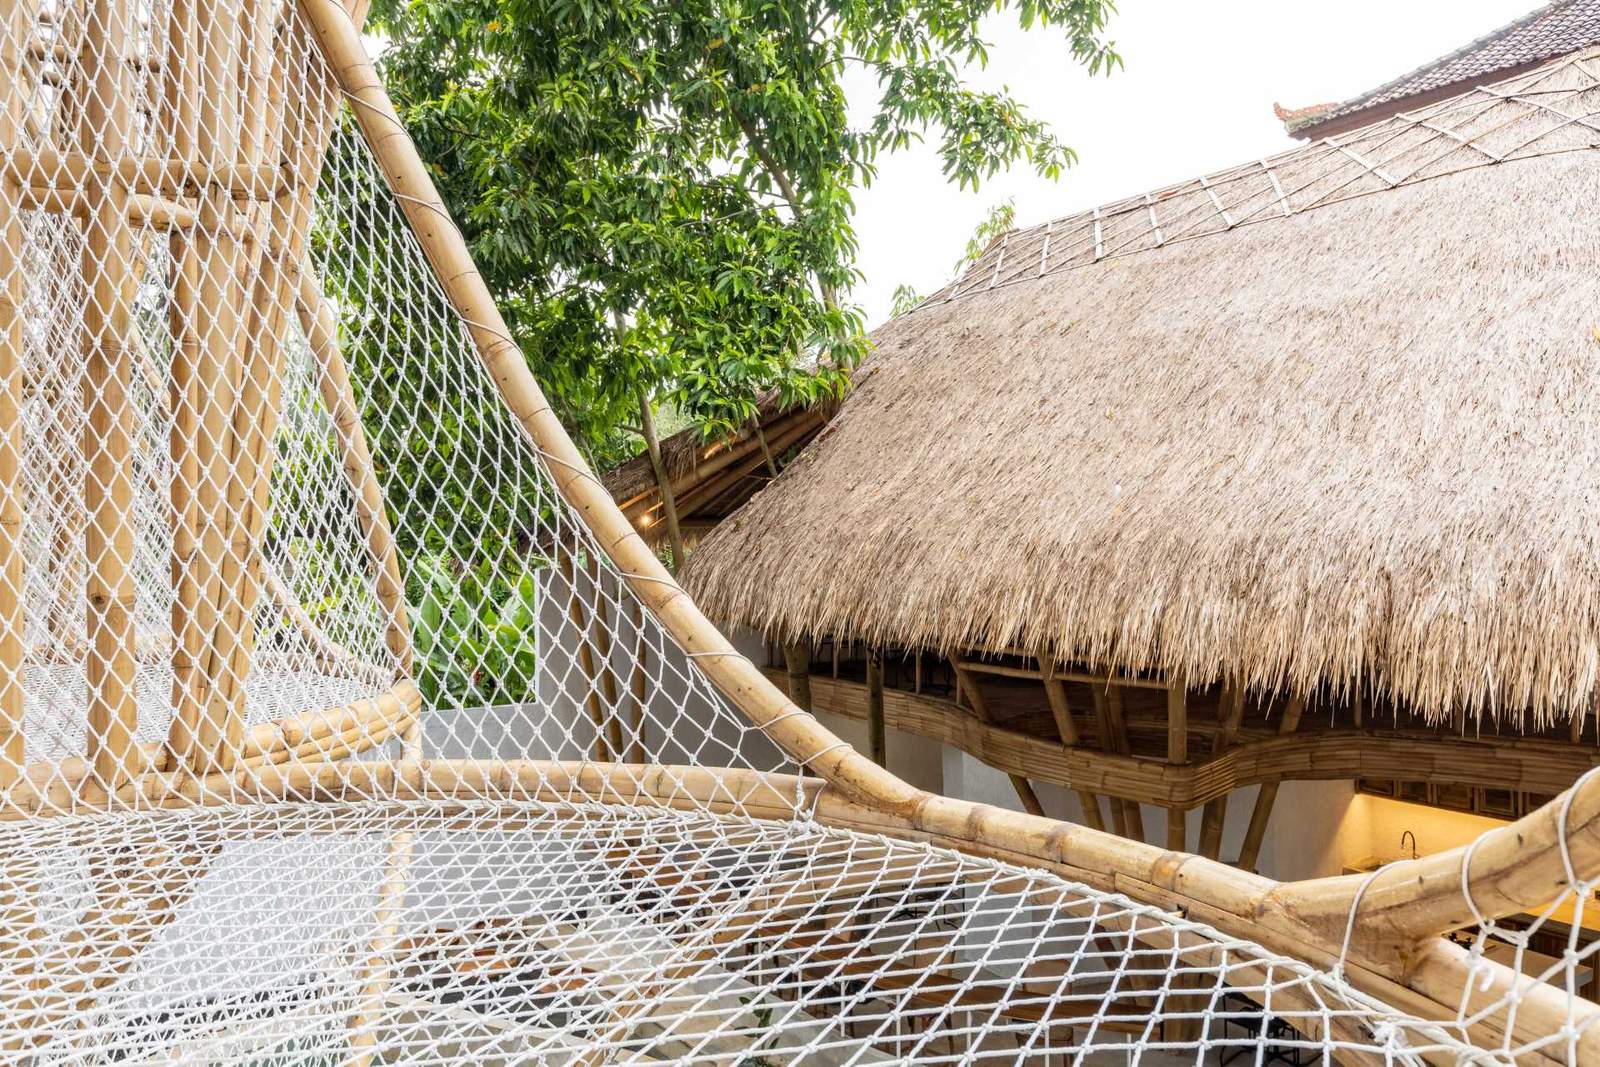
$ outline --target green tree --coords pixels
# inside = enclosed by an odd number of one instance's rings
[[[969,188],[1014,162],[1053,176],[1074,159],[1070,149],[1008,94],[973,88],[961,72],[988,59],[981,21],[997,9],[1062,36],[1064,52],[1096,72],[1120,62],[1103,32],[1113,0],[377,0],[373,21],[389,44],[382,63],[391,89],[534,371],[575,433],[601,462],[625,453],[634,434],[656,455],[652,409],[667,402],[709,436],[745,425],[769,389],[798,404],[841,392],[866,346],[860,313],[843,298],[855,281],[852,193],[872,180],[878,155],[930,136],[949,179]],[[872,71],[880,91],[876,106],[853,122],[841,81],[853,66]]]

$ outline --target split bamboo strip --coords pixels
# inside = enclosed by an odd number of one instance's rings
[[[0,269],[5,272],[0,281],[0,790],[10,785],[24,772],[27,740],[23,731],[26,606],[26,560],[22,541],[23,491],[21,468],[23,379],[27,339],[23,307],[26,299],[25,238],[21,214],[20,175],[10,168],[0,168]],[[5,93],[5,105],[0,110],[0,153],[14,149],[21,135],[26,104],[23,75],[26,62],[19,48],[33,21],[32,4],[13,1],[5,9],[6,18],[0,24],[0,92]]]
[[[134,287],[133,239],[126,206],[128,190],[119,178],[97,171],[88,178],[100,207],[85,229],[81,268],[88,296],[83,309],[85,500],[89,511],[85,535],[87,618],[88,750],[98,786],[113,792],[144,770],[136,741],[138,714],[134,682],[134,584],[131,570],[134,554],[131,364],[136,355],[129,344]],[[130,87],[122,57],[129,36],[128,12],[121,0],[95,0],[85,26],[79,143],[85,155],[110,162],[122,158],[131,134]]]
[[[1238,864],[1242,869],[1255,870],[1266,830],[1279,789],[1279,782],[1269,782],[1261,785],[1255,801],[1250,820],[1242,846]],[[1305,697],[1296,695],[1290,698],[1285,708],[1280,724],[1280,734],[1289,735],[1297,729],[1305,707]]]
[[[355,26],[334,0],[297,0],[344,92],[356,103],[352,110],[435,272],[509,406],[545,457],[555,486],[605,548],[630,587],[686,652],[699,656],[705,673],[756,726],[830,784],[841,806],[977,855],[1005,856],[1030,865],[1069,869],[1059,861],[1068,853],[1094,861],[1080,868],[1091,885],[1106,880],[1098,871],[1120,870],[1152,900],[1181,891],[1199,917],[1238,930],[1259,931],[1263,945],[1286,946],[1302,959],[1326,959],[1327,941],[1307,943],[1292,921],[1270,924],[1255,920],[1255,908],[1272,884],[1205,859],[1170,854],[1082,828],[926,794],[871,764],[772,688],[754,665],[740,655],[685,596],[594,478],[539,390],[486,289],[372,67]],[[1345,974],[1359,988],[1369,989],[1402,1010],[1439,1005],[1396,981],[1401,968],[1395,959],[1348,959]],[[432,764],[405,773],[432,774]],[[382,780],[383,770],[367,772]]]
[[[301,269],[296,305],[303,331],[316,364],[319,393],[340,443],[341,469],[354,494],[357,515],[369,557],[376,571],[375,595],[385,614],[385,644],[398,663],[403,674],[411,674],[414,652],[405,602],[405,591],[396,546],[349,375],[337,339],[337,318],[309,261]]]
[[[1056,664],[1048,658],[1040,658],[1042,679],[1046,694],[1062,745],[1068,748],[1076,748],[1079,744],[1079,736],[1068,701],[1065,687],[1057,671]],[[1082,788],[1075,788],[1086,824],[1097,830],[1105,830],[1099,798],[1093,791]]]

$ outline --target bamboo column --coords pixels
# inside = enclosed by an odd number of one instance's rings
[[[135,688],[134,582],[131,570],[134,555],[131,361],[136,358],[129,340],[134,288],[133,237],[128,215],[128,187],[112,166],[87,174],[87,201],[95,207],[85,226],[81,268],[88,296],[83,310],[85,499],[89,515],[85,535],[87,614],[88,754],[98,785],[112,792],[144,769],[136,741],[138,718]],[[79,145],[87,157],[112,163],[125,155],[131,133],[133,94],[124,57],[127,48],[129,13],[121,0],[95,0],[85,23]]]
[[[1268,823],[1280,786],[1279,782],[1269,782],[1261,784],[1252,812],[1238,862],[1238,867],[1253,871],[1256,866]],[[1279,731],[1282,736],[1293,733],[1298,727],[1306,702],[1303,696],[1296,695],[1289,700],[1283,714]]]
[[[783,651],[787,673],[789,697],[795,705],[806,711],[812,710],[812,697],[809,677],[810,661],[810,646],[808,642],[796,640],[784,643]],[[835,677],[837,677],[837,660],[835,660]]]
[[[1173,765],[1185,765],[1189,762],[1188,743],[1188,715],[1186,683],[1183,674],[1179,673],[1168,678],[1167,703],[1168,731],[1167,761]],[[1180,807],[1168,808],[1167,847],[1173,851],[1187,851],[1187,810]]]
[[[868,695],[867,717],[870,759],[881,767],[887,767],[886,738],[884,715],[883,661],[881,651],[869,647],[867,651],[866,676]]]
[[[1064,683],[1057,675],[1057,664],[1050,657],[1040,656],[1039,661],[1043,684],[1062,743],[1065,747],[1074,748],[1080,744],[1080,738],[1070,710]],[[1075,790],[1085,817],[1086,824],[1097,830],[1105,829],[1098,796],[1090,790],[1080,788]]]
[[[1095,710],[1103,744],[1107,751],[1121,755],[1130,754],[1120,689],[1108,680],[1103,684],[1095,682],[1092,690]],[[1141,808],[1137,801],[1111,797],[1111,803],[1114,829],[1118,835],[1144,841],[1144,833]]]
[[[589,579],[595,595],[595,606],[590,619],[592,635],[599,660],[599,676],[607,710],[605,720],[607,741],[611,758],[622,760],[624,751],[615,668],[612,662],[612,642],[605,593],[602,583],[604,574],[596,555],[591,555],[588,562]]]
[[[229,509],[229,487],[234,475],[229,448],[230,424],[240,386],[242,311],[239,214],[229,189],[214,180],[202,190],[191,248],[184,250],[199,262],[194,321],[188,327],[194,334],[193,488],[183,486],[184,471],[179,468],[179,494],[192,493],[196,540],[186,568],[194,590],[176,589],[180,600],[194,599],[192,607],[185,605],[183,635],[175,634],[174,653],[181,658],[184,648],[194,651],[193,684],[171,725],[169,743],[177,759],[198,775],[227,770],[232,760],[227,742],[235,733],[220,678],[231,650],[219,632],[225,614],[223,562],[233,548],[234,521]],[[236,45],[238,11],[226,3],[206,18],[189,12],[187,25],[172,28],[184,36],[174,62],[186,68],[171,91],[195,104],[192,161],[197,171],[214,175],[238,157],[240,112],[236,69],[231,61]]]
[[[631,675],[630,689],[632,698],[632,724],[633,736],[629,749],[628,761],[637,764],[644,764],[648,758],[645,740],[645,723],[647,711],[647,658],[649,647],[647,638],[646,617],[642,603],[634,599],[632,617],[635,628],[635,650]]]
[[[1221,729],[1212,747],[1213,757],[1230,749],[1237,739],[1242,722],[1245,699],[1245,690],[1242,684],[1230,683],[1224,687],[1221,695],[1222,707]],[[1206,803],[1203,811],[1199,847],[1200,854],[1212,860],[1219,859],[1226,822],[1228,797],[1226,793]]]
[[[578,587],[579,573],[573,562],[574,551],[560,555],[558,563],[560,572],[568,587],[568,617],[575,635],[579,667],[585,682],[585,702],[595,733],[594,752],[596,761],[606,762],[611,758],[607,738],[607,715],[601,701],[591,641],[590,626],[586,624]]]
[[[23,721],[24,707],[25,556],[21,539],[23,515],[21,467],[22,435],[21,413],[26,340],[23,306],[26,297],[25,240],[20,212],[23,178],[11,165],[0,178],[0,310],[0,790],[10,786],[22,775],[26,761]],[[25,116],[27,80],[26,43],[33,30],[34,17],[31,3],[11,2],[0,26],[0,75],[6,104],[0,111],[0,151],[11,152],[19,143]]]

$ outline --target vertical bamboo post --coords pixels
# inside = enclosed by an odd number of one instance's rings
[[[12,785],[24,772],[26,757],[23,724],[24,702],[25,556],[21,539],[23,514],[21,470],[22,434],[21,409],[26,340],[23,306],[26,297],[25,240],[21,215],[22,176],[10,165],[0,177],[0,309],[0,790]],[[0,75],[6,104],[0,111],[0,152],[11,152],[20,140],[28,89],[26,49],[35,18],[30,3],[13,2],[6,5],[6,18],[0,24]]]
[[[110,166],[89,173],[86,193],[93,210],[86,222],[81,267],[88,298],[83,309],[85,498],[88,514],[85,536],[87,615],[88,753],[97,785],[112,791],[143,771],[142,756],[136,742],[134,584],[131,569],[134,557],[131,362],[136,357],[129,340],[134,285],[133,237],[128,218],[128,189]],[[127,75],[128,12],[122,0],[95,0],[85,24],[83,94],[79,143],[84,155],[106,164],[120,159],[126,152],[132,124],[132,92]]]
[[[976,676],[953,657],[951,663],[957,678],[957,705],[964,693],[977,718],[983,723],[992,725],[994,721],[985,702]],[[1025,811],[1035,815],[1044,815],[1044,809],[1028,779],[1024,776],[1008,773],[1008,777]]]
[[[1231,747],[1237,738],[1241,726],[1245,701],[1245,690],[1243,684],[1231,683],[1224,686],[1221,696],[1221,717],[1220,730],[1212,749],[1213,756],[1221,754]],[[1220,855],[1227,814],[1228,796],[1224,794],[1206,803],[1203,811],[1199,847],[1200,854],[1210,859],[1217,859]]]
[[[812,707],[812,697],[809,677],[810,663],[810,643],[798,640],[783,643],[783,651],[787,673],[789,697],[797,707],[809,711]]]
[[[1279,782],[1262,783],[1256,798],[1238,862],[1238,866],[1246,870],[1255,870],[1268,823],[1280,786]],[[1296,695],[1289,700],[1280,723],[1279,733],[1284,736],[1297,730],[1306,702],[1304,696]]]
[[[887,767],[886,734],[884,719],[884,689],[882,652],[870,647],[867,652],[866,675],[868,695],[867,720],[870,758],[881,767]]]
[[[606,705],[606,733],[610,757],[622,759],[623,741],[615,670],[612,660],[612,641],[604,586],[604,574],[597,555],[592,554],[588,561],[589,578],[595,597],[595,607],[590,619],[595,648],[598,653],[600,682]]]
[[[1093,689],[1096,714],[1106,750],[1114,754],[1125,755],[1130,754],[1120,688],[1108,681],[1104,686],[1096,684]],[[1111,801],[1114,827],[1119,835],[1142,841],[1144,837],[1142,811],[1137,801],[1113,797]]]
[[[1051,657],[1042,655],[1037,659],[1040,665],[1042,680],[1061,741],[1064,747],[1075,748],[1080,744],[1079,734],[1072,716],[1064,684],[1058,676],[1058,666]],[[1098,796],[1090,790],[1080,788],[1075,790],[1084,814],[1085,823],[1095,830],[1105,830]]]
[[[201,591],[196,557],[198,550],[200,468],[198,371],[201,355],[198,325],[201,265],[191,236],[175,228],[170,235],[171,293],[168,315],[173,357],[168,383],[171,419],[169,450],[172,471],[170,503],[173,534],[169,573],[174,595],[171,608],[172,647],[171,652],[173,717],[169,728],[167,754],[175,762],[181,762],[196,744],[200,710],[199,672],[204,638],[197,619]]]
[[[599,762],[607,762],[612,758],[607,744],[606,715],[600,699],[589,629],[584,618],[578,584],[579,572],[572,561],[576,551],[563,554],[559,560],[559,568],[568,588],[568,615],[575,637],[579,667],[585,682],[585,704],[595,731],[594,758]]]
[[[648,759],[645,741],[645,725],[647,702],[647,657],[649,649],[645,611],[642,604],[636,598],[633,602],[633,619],[636,641],[631,680],[633,737],[629,750],[629,761],[636,764],[644,764]]]
[[[1188,713],[1186,680],[1181,672],[1169,676],[1167,690],[1168,764],[1183,765],[1189,762],[1188,741]],[[1167,846],[1172,851],[1187,851],[1187,809],[1174,806],[1168,809]]]
[[[341,469],[354,494],[358,521],[363,533],[367,554],[376,571],[374,594],[385,615],[385,644],[406,677],[412,672],[414,655],[398,553],[348,371],[337,341],[337,318],[309,261],[301,271],[296,305],[304,335],[317,366],[318,390],[339,442],[342,457]]]

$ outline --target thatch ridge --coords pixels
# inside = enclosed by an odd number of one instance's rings
[[[952,283],[929,296],[919,308],[1119,257],[1148,252],[1181,241],[1214,236],[1393,189],[1499,163],[1600,146],[1600,120],[1592,90],[1600,80],[1600,48],[1590,48],[1489,86],[1479,87],[1433,105],[1271,156],[1005,234]]]
[[[1196,207],[1219,182],[1178,187],[1198,221],[1156,244],[1127,223],[1132,204],[1012,235],[1007,247],[1032,247],[1030,268],[1012,277],[997,248],[948,291],[876,332],[872,370],[819,439],[692,555],[683,580],[712,615],[774,635],[830,634],[907,647],[1024,649],[1124,667],[1182,671],[1198,685],[1224,674],[1260,687],[1307,690],[1364,679],[1426,714],[1531,712],[1540,724],[1589,705],[1600,667],[1600,280],[1599,84],[1592,51],[1414,115],[1409,133],[1388,119],[1352,143],[1407,141],[1381,158],[1389,181],[1344,174],[1325,143],[1277,158],[1254,188],[1293,172],[1315,191],[1314,160],[1324,163],[1323,191],[1261,225]],[[1057,258],[1032,243],[1043,232],[1069,234]],[[1328,194],[1351,181],[1379,182],[1382,195]],[[1100,222],[1098,257],[1080,221]]]

